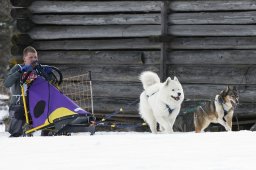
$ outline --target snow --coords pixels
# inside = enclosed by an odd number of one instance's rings
[[[196,170],[251,170],[255,168],[256,148],[256,133],[248,131],[241,131],[237,132],[210,132],[198,134],[191,132],[187,133],[157,134],[133,132],[96,132],[95,136],[91,136],[87,133],[73,134],[70,136],[44,137],[36,136],[32,137],[8,138],[8,133],[4,132],[0,132],[0,141],[1,159],[0,167],[4,170],[28,170],[32,169],[43,170],[83,170],[87,169],[106,170],[132,170],[136,169],[141,170]]]
[[[0,100],[8,100],[9,98],[9,96],[7,95],[0,94]]]
[[[0,106],[0,122],[4,119],[3,118],[8,116],[8,106],[2,107]],[[2,111],[1,109],[1,107],[3,109]]]

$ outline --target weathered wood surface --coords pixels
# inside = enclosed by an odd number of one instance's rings
[[[219,50],[224,49],[256,49],[256,39],[253,37],[194,37],[178,38],[174,38],[170,37],[165,39],[166,41],[170,41],[169,46],[169,48],[174,50],[177,49],[189,49],[193,50],[198,49],[198,50],[213,49]]]
[[[91,71],[93,81],[104,81],[121,82],[129,82],[129,81],[133,82],[137,82],[139,81],[138,77],[140,73],[146,70],[150,70],[159,73],[159,65],[147,65],[143,66],[139,65],[107,65],[103,66],[97,65],[98,66],[93,65],[89,65],[79,66],[75,65],[71,66],[67,65],[59,65],[61,66],[56,65],[62,72],[65,77],[68,77],[81,74],[81,73],[85,73],[89,71]],[[113,87],[108,87],[111,88]]]
[[[213,84],[252,84],[256,85],[256,69],[255,65],[168,65],[167,73],[168,71],[169,75],[176,75],[182,83],[192,83]]]
[[[175,0],[177,1],[172,1],[172,3],[170,3],[170,9],[173,11],[178,11],[176,12],[185,11],[227,11],[250,10],[255,10],[256,8],[256,1],[252,0],[228,0],[199,0],[193,1],[189,0],[183,1]]]
[[[143,57],[142,59],[143,52],[125,51],[94,51],[43,51],[39,51],[38,53],[40,58],[40,62],[48,64],[68,64],[75,65],[73,64],[97,65],[110,65],[139,64],[143,64]]]
[[[227,85],[231,84],[250,85],[256,85],[256,68],[252,65],[203,65],[169,65],[168,72],[167,76],[173,77],[174,75],[177,76],[182,83],[203,83],[201,84],[207,86],[210,84],[225,84]],[[79,72],[92,71],[92,80],[106,81],[133,82],[139,82],[138,77],[141,72],[146,70],[150,70],[159,73],[159,65],[133,65],[126,66],[100,65],[96,67],[88,65],[77,67],[75,68],[71,66],[63,68],[62,66],[60,67],[63,71],[65,75],[69,75],[71,71],[74,75]]]
[[[145,12],[152,11],[156,12],[160,11],[161,1],[121,1],[117,2],[113,1],[98,2],[97,4],[90,1],[85,2],[77,1],[72,2],[68,1],[36,1],[29,7],[32,12],[37,13],[78,13],[111,12]],[[245,0],[241,1],[231,0],[211,0],[183,1],[175,0],[170,2],[170,10],[179,12],[182,11],[227,11],[250,10],[256,10],[256,2],[252,0]],[[21,6],[26,7],[30,5],[33,0],[10,0],[14,6]]]
[[[249,65],[256,64],[256,51],[254,50],[187,50],[185,51],[180,50],[176,51],[171,51],[168,56],[167,61],[168,64],[195,65],[193,64],[202,65],[208,64],[225,65],[225,64],[232,65],[238,65],[247,64]]]
[[[99,97],[103,97],[107,98],[111,96],[111,97],[122,98],[139,98],[140,93],[143,91],[142,84],[139,82],[116,82],[110,81],[112,82],[99,80],[97,81],[93,81],[93,86],[94,96]],[[194,101],[209,100],[213,100],[217,94],[226,89],[227,85],[223,85],[217,84],[218,85],[210,84],[184,84],[183,82],[183,87],[186,101]],[[256,86],[254,85],[236,85],[239,91],[239,101],[242,103],[256,103]],[[76,85],[79,86],[79,84]]]
[[[138,25],[146,24],[150,25],[154,24],[159,25],[160,23],[161,17],[160,19],[160,14],[154,14],[148,13],[150,14],[115,14],[95,15],[34,15],[30,18],[35,24],[39,24],[58,25],[114,25],[119,24],[117,25],[140,24]]]
[[[13,19],[29,18],[33,17],[32,16],[32,13],[26,8],[12,8],[10,14]]]
[[[128,39],[117,39],[95,40],[69,40],[39,41],[26,41],[26,39],[25,38],[23,42],[22,39],[14,40],[19,44],[17,45],[13,45],[11,48],[11,53],[14,55],[21,55],[23,50],[26,46],[31,45],[35,47],[38,51],[49,50],[66,50],[64,51],[71,50],[129,50],[148,50],[146,49],[153,50],[159,50],[160,48],[160,43],[150,41],[149,39],[141,38],[130,38]]]
[[[34,13],[93,13],[112,12],[159,12],[161,3],[160,1],[97,1],[65,1],[34,1],[29,7],[30,11]]]
[[[106,26],[39,26],[34,28],[30,31],[28,33],[32,39],[36,40],[41,39],[41,40],[60,39],[67,39],[76,38],[80,39],[85,38],[105,38],[126,37],[144,37],[160,35],[160,26],[158,25],[116,25],[110,26],[112,25],[108,25]]]
[[[132,24],[160,24],[161,19],[160,14],[156,13],[138,14],[116,14],[94,15],[90,15],[86,14],[82,15],[81,14],[71,15],[64,14],[62,15],[50,14],[40,15],[34,14],[33,16],[28,9],[24,8],[15,8],[11,10],[11,14],[13,18],[17,19],[21,18],[25,19],[30,18],[32,22],[36,24],[59,25],[98,25],[125,24],[123,25]],[[209,12],[187,13],[171,13],[168,18],[168,22],[171,24],[192,24],[196,25],[203,24],[224,24],[228,25],[233,24],[256,24],[256,11],[247,11],[245,12]]]
[[[170,35],[177,36],[191,36],[189,37],[198,36],[255,36],[256,34],[256,26],[254,25],[172,25],[168,28],[168,32]]]
[[[87,38],[104,38],[127,37],[140,37],[159,36],[161,31],[159,25],[118,25],[96,26],[37,26],[31,29],[29,24],[25,24],[25,26],[23,22],[16,25],[20,31],[27,31],[31,38],[35,40],[42,39],[56,39]],[[168,30],[169,35],[176,36],[188,36],[192,37],[201,36],[256,36],[256,25],[172,25]]]
[[[153,42],[145,38],[131,38],[129,39],[120,39],[92,40],[76,40],[48,41],[37,41],[33,44],[37,49],[42,50],[55,50],[59,49],[74,50],[79,50],[79,49],[83,50],[87,49],[88,50],[94,50],[115,49],[135,49],[133,50],[140,49],[156,49],[156,50],[160,48],[160,44],[155,42]]]
[[[138,38],[120,39],[90,40],[92,39],[84,40],[52,40],[36,41],[32,40],[28,34],[23,34],[24,38],[17,37],[14,44],[21,45],[31,45],[35,46],[38,50],[63,50],[61,49],[70,50],[88,50],[123,49],[160,49],[160,40],[157,38]],[[226,49],[235,50],[241,49],[252,50],[256,50],[256,39],[253,37],[177,37],[173,38],[166,38],[161,40],[165,41],[169,41],[168,49],[177,50],[205,50],[209,49],[220,50]]]
[[[37,50],[39,55],[40,61],[41,63],[46,64],[58,64],[72,65],[76,64],[81,65],[90,65],[95,64],[104,65],[108,65],[119,64],[117,65],[129,64],[133,65],[138,64],[159,64],[159,58],[160,52],[158,51],[135,51],[137,50],[129,51],[71,51],[73,50],[65,51],[43,51]],[[17,54],[12,57],[15,60],[22,60],[22,49],[20,49],[20,54]]]
[[[226,25],[235,24],[255,24],[256,22],[256,11],[251,11],[241,12],[235,11],[237,12],[221,12],[217,11],[219,12],[201,12],[195,13],[197,12],[191,13],[171,13],[169,16],[168,20],[170,24],[228,24]]]

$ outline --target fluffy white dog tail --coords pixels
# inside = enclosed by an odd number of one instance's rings
[[[140,79],[143,85],[143,88],[146,89],[150,86],[154,85],[152,84],[160,83],[160,79],[156,73],[150,71],[146,71],[141,74],[139,79]]]

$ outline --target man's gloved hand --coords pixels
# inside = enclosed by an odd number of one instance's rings
[[[20,71],[23,72],[28,72],[33,71],[33,67],[30,65],[24,65],[21,69]]]
[[[48,74],[52,72],[52,68],[48,66],[44,66],[43,68],[44,72]]]

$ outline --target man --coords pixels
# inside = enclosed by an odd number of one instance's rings
[[[37,76],[35,69],[38,63],[38,57],[37,52],[33,47],[29,46],[24,49],[23,54],[23,59],[24,63],[15,65],[9,72],[6,77],[4,81],[4,83],[5,87],[10,88],[11,93],[11,97],[9,111],[9,115],[10,123],[8,128],[8,132],[12,135],[9,137],[18,137],[23,135],[23,130],[22,128],[25,123],[25,119],[24,108],[21,93],[21,88],[20,83],[22,78],[27,77],[26,84],[28,84],[35,79],[38,75]],[[51,75],[52,73],[51,67],[47,66],[43,66],[45,73]],[[28,76],[26,75],[29,74]]]

